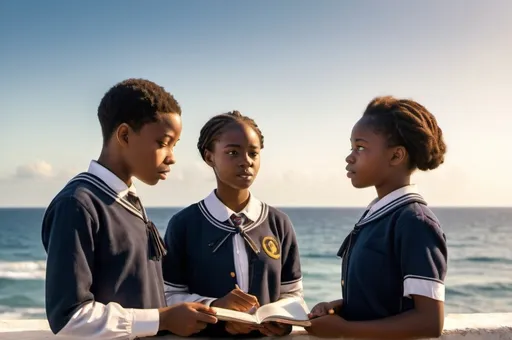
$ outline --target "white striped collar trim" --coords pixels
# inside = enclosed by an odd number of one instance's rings
[[[227,231],[231,233],[235,233],[236,231],[229,218],[227,222],[223,223],[214,217],[208,209],[205,203],[205,200],[201,200],[198,204],[199,209],[203,215],[207,220],[209,222],[216,227],[223,230]],[[247,232],[257,227],[265,221],[268,215],[268,207],[265,203],[261,202],[261,210],[259,215],[255,221],[251,221],[247,224],[242,227],[245,232]]]
[[[94,175],[100,179],[108,186],[119,195],[123,197],[130,192],[136,194],[136,189],[133,182],[130,187],[116,175],[108,169],[96,161],[92,160],[89,165],[88,172]]]
[[[217,196],[214,189],[203,201],[205,206],[212,217],[221,222],[227,222],[233,214],[238,215],[243,214],[250,220],[254,222],[260,217],[262,209],[262,203],[250,193],[249,201],[245,207],[239,212],[235,212],[225,205]]]
[[[402,196],[412,193],[419,194],[419,192],[416,185],[412,184],[397,189],[388,194],[381,199],[375,198],[370,204],[367,208],[369,210],[365,218],[367,218],[374,214],[378,210],[391,203]]]
[[[123,196],[116,192],[110,187],[105,184],[100,178],[88,172],[83,173],[79,174],[70,180],[68,184],[73,183],[71,182],[81,181],[89,183],[95,186],[121,205],[130,212],[140,218],[145,222],[148,221],[146,213],[144,208],[142,208],[142,213],[135,207]]]
[[[401,196],[390,202],[386,205],[377,210],[371,214],[366,214],[355,226],[360,226],[376,220],[391,212],[404,205],[416,202],[422,204],[427,205],[427,203],[420,194],[416,193],[408,193]]]

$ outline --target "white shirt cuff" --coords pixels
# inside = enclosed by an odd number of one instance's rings
[[[445,301],[445,288],[444,284],[438,281],[432,279],[419,277],[418,276],[412,277],[407,277],[407,275],[403,283],[404,289],[403,297],[411,297],[411,295],[419,295],[431,298],[432,299],[440,301]]]
[[[200,303],[201,303],[209,307],[210,307],[212,302],[216,300],[216,298],[206,298],[200,301]]]
[[[156,335],[159,329],[160,317],[158,309],[132,309],[133,316],[132,331],[132,335],[138,337],[143,337]]]

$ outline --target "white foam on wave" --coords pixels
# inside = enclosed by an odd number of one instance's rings
[[[8,262],[0,261],[0,278],[17,279],[36,280],[45,279],[46,265],[46,261],[30,261]]]
[[[0,320],[8,320],[25,319],[32,318],[36,319],[41,318],[45,318],[45,308],[12,308],[4,306],[0,306]]]

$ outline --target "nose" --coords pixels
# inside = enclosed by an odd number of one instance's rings
[[[345,158],[345,161],[350,164],[354,164],[355,162],[355,158],[352,152]]]
[[[168,165],[172,165],[176,163],[176,159],[173,152],[171,151],[164,160],[164,164]]]
[[[240,167],[245,168],[252,167],[253,163],[253,159],[247,154],[244,155],[246,156],[241,157]]]

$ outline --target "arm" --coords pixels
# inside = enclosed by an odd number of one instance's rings
[[[279,299],[290,298],[290,297],[303,299],[303,286],[301,269],[300,256],[295,232],[292,223],[288,217],[284,221],[285,225],[284,226],[285,235],[282,242],[281,248],[282,248],[281,255],[282,261],[281,280],[280,295]]]
[[[318,319],[315,329],[323,328],[324,336],[335,336],[372,338],[405,339],[421,337],[440,337],[444,326],[444,297],[445,293],[444,280],[447,269],[447,249],[445,237],[437,223],[426,216],[417,216],[410,214],[398,218],[395,239],[395,250],[403,278],[403,296],[414,300],[414,309],[394,316],[372,321],[350,322],[344,320],[338,316],[328,316]]]
[[[442,331],[444,307],[442,302],[430,299],[423,296],[414,296],[415,309],[390,317],[371,321],[349,322],[336,315],[325,316],[312,320],[313,334],[320,337],[372,338],[385,339],[408,339],[424,337],[425,338],[435,338],[440,336]]]
[[[43,224],[43,243],[47,252],[46,287],[46,311],[50,327],[53,333],[62,336],[66,336],[101,339],[132,338],[153,335],[157,333],[159,325],[159,315],[158,310],[125,309],[117,303],[109,303],[105,305],[95,301],[90,289],[93,281],[92,271],[94,260],[94,239],[97,226],[86,208],[74,198],[66,198],[57,202],[47,211]]]
[[[324,316],[331,314],[335,314],[340,315],[342,309],[343,303],[343,299],[337,299],[339,300],[334,300],[330,302],[321,302],[314,306],[309,314],[309,318],[312,319]]]
[[[185,227],[181,221],[174,215],[170,220],[167,227],[164,239],[165,245],[167,249],[167,253],[162,260],[162,264],[164,283],[164,289],[167,305],[170,306],[184,302],[198,302],[210,306],[215,298],[206,297],[190,293],[187,283],[187,274],[186,270],[187,266],[186,240]]]
[[[300,258],[296,236],[293,226],[288,216],[285,216],[283,223],[283,239],[281,243],[281,261],[282,265],[281,270],[281,279],[279,300],[290,298],[300,299],[300,300],[305,307],[307,305],[303,299],[303,289]],[[271,323],[264,323],[259,331],[266,336],[283,336],[291,333],[292,329],[291,325],[269,322]]]
[[[188,302],[198,302],[203,304],[207,306],[211,306],[212,302],[216,300],[215,298],[211,298],[202,296],[197,294],[191,294],[189,291],[187,286],[181,286],[165,281],[164,282],[164,289],[166,301],[168,306],[171,306],[179,303]]]

